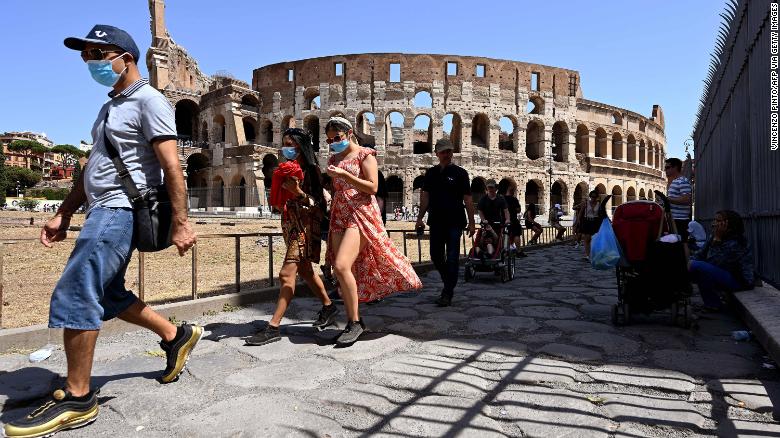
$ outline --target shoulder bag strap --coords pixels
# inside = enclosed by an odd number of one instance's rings
[[[130,202],[134,209],[141,207],[141,201],[143,200],[143,196],[139,191],[129,171],[123,162],[117,150],[107,135],[107,125],[109,113],[109,109],[107,109],[104,121],[103,131],[104,135],[104,146],[107,153],[116,168],[121,183],[127,192]]]

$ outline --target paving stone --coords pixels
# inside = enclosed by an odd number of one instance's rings
[[[691,404],[684,400],[664,398],[647,395],[625,394],[610,393],[608,394],[598,394],[605,399],[604,406],[608,416],[613,420],[620,422],[635,422],[656,425],[663,425],[691,429],[702,428],[707,420]]]
[[[569,319],[577,317],[581,315],[575,310],[566,307],[558,306],[530,306],[528,307],[523,306],[514,308],[515,313],[521,316],[525,316],[537,318],[554,319]]]
[[[317,344],[314,335],[317,331],[311,330],[312,336],[291,336],[283,333],[280,340],[272,343],[261,346],[249,346],[245,345],[245,340],[241,338],[231,338],[219,342],[242,353],[262,361],[269,361],[287,359],[305,354],[312,351],[317,348]]]
[[[499,393],[494,400],[500,407],[493,408],[492,413],[507,413],[496,418],[510,421],[521,429],[524,436],[543,437],[605,437],[610,429],[611,422],[597,412],[597,408],[582,395],[571,391],[535,386],[531,386],[520,389],[505,390]]]
[[[396,355],[392,357],[374,365],[371,370],[373,375],[386,382],[393,388],[406,389],[416,391],[425,391],[430,394],[457,395],[465,394],[471,397],[480,397],[488,390],[492,384],[487,377],[485,372],[460,360],[432,355]]]
[[[688,398],[688,402],[705,403],[713,403],[713,397],[711,393],[706,391],[694,391],[696,392],[691,392]]]
[[[505,311],[499,307],[483,306],[479,306],[470,308],[465,311],[466,314],[471,317],[496,316],[504,315]]]
[[[447,311],[437,312],[428,315],[427,318],[439,319],[447,321],[462,321],[471,318],[465,314],[461,312]]]
[[[549,320],[544,323],[549,326],[555,327],[566,332],[576,333],[589,332],[614,332],[615,330],[613,326],[606,324],[588,321],[570,320]]]
[[[5,411],[8,406],[13,406],[17,404],[40,398],[48,394],[51,390],[55,381],[60,376],[47,369],[35,366],[31,366],[0,374],[0,404]]]
[[[121,392],[131,388],[141,391],[145,388],[154,388],[160,385],[156,379],[160,376],[165,367],[165,358],[141,355],[127,357],[120,360],[93,364],[92,385],[100,387],[102,394],[107,395],[116,392]],[[189,365],[194,359],[191,359]]]
[[[584,333],[573,336],[573,340],[579,343],[590,346],[602,348],[608,355],[627,355],[635,353],[639,348],[639,343],[623,336],[615,334],[614,333]]]
[[[189,361],[187,365],[187,371],[195,378],[203,382],[210,382],[220,380],[226,376],[240,369],[249,367],[253,364],[250,358],[230,349],[212,354],[200,356],[193,356]]]
[[[572,298],[570,299],[565,299],[559,300],[560,302],[572,305],[578,306],[590,303],[587,299],[581,298]]]
[[[352,382],[340,387],[314,390],[308,398],[324,408],[318,412],[337,421],[346,429],[365,436],[377,436],[379,431],[383,427],[382,422],[387,423],[391,416],[402,411],[403,406],[417,399],[413,392],[389,388],[385,386],[368,383]]]
[[[579,308],[582,313],[588,316],[606,320],[611,318],[611,307],[613,307],[609,305],[597,304],[588,304],[580,306]]]
[[[262,437],[283,436],[287,437],[340,436],[346,435],[344,429],[335,421],[319,414],[317,407],[288,396],[276,394],[258,393],[229,399],[213,404],[196,413],[180,416],[181,420],[176,423],[172,430],[181,431],[185,436],[214,437],[217,430],[219,436],[255,436]]]
[[[695,342],[696,349],[711,352],[735,354],[750,359],[764,351],[756,341],[735,341],[730,336],[717,339],[708,340],[700,339],[696,339]]]
[[[265,364],[251,368],[246,368],[229,375],[225,380],[225,384],[247,388],[262,387],[281,388],[295,390],[305,390],[317,388],[325,382],[344,379],[345,371],[344,366],[336,361],[316,358],[306,358],[297,360],[287,361],[280,363]]]
[[[763,423],[754,421],[734,420],[725,420],[720,422],[717,432],[718,436],[724,438],[757,438],[780,437],[780,424],[774,423]]]
[[[657,369],[641,368],[618,365],[605,365],[588,372],[589,376],[597,381],[652,388],[686,393],[695,390],[695,383],[693,378],[682,373],[671,371]]]
[[[429,339],[439,337],[443,335],[448,335],[452,332],[453,323],[444,320],[428,319],[420,319],[410,322],[401,322],[390,325],[385,328],[390,332],[405,335],[413,339],[425,338]]]
[[[383,306],[382,304],[364,307],[363,312],[368,315],[374,315],[387,317],[397,319],[408,320],[417,319],[420,314],[416,311],[408,308],[389,306]]]
[[[550,343],[539,349],[538,352],[547,354],[569,360],[590,361],[595,361],[601,359],[602,355],[596,351],[581,347],[557,343]]]
[[[600,295],[592,297],[593,301],[598,304],[610,305],[610,306],[617,303],[617,297],[615,296],[611,296]]]
[[[707,388],[712,391],[722,393],[727,396],[727,401],[735,405],[759,412],[773,412],[773,400],[780,400],[780,383],[775,382],[741,379],[718,379],[707,382]]]
[[[330,346],[320,347],[313,351],[315,355],[332,358],[338,361],[350,361],[374,359],[404,347],[412,341],[408,338],[392,334],[370,332],[362,336],[358,342],[346,348],[342,348]]]
[[[516,333],[523,333],[536,330],[539,326],[533,319],[525,317],[507,316],[494,316],[475,319],[469,324],[467,329],[470,333],[477,334],[491,334],[503,332]]]
[[[630,327],[622,331],[639,335],[646,344],[651,347],[659,347],[667,349],[687,349],[689,338],[679,333],[669,333],[664,331],[660,332],[656,330],[648,330],[646,326],[639,330],[633,330],[635,327]]]
[[[389,423],[393,430],[399,432],[405,436],[425,437],[438,436],[467,437],[471,436],[488,437],[503,437],[501,424],[488,416],[490,411],[489,407],[479,400],[457,397],[452,397],[432,395],[421,398],[412,405],[404,408],[401,412],[390,419]]]
[[[555,304],[551,301],[534,299],[530,298],[525,298],[527,299],[522,299],[514,300],[510,302],[509,307],[534,306],[554,305]]]
[[[29,356],[25,354],[9,354],[5,355],[0,355],[0,373],[7,372],[23,368],[30,365]]]
[[[503,383],[525,383],[536,384],[542,382],[553,382],[558,383],[571,384],[575,382],[576,372],[572,365],[566,362],[536,357],[521,357],[503,361],[499,367],[499,373]]]
[[[659,350],[652,354],[655,363],[662,367],[683,372],[695,376],[712,376],[724,378],[737,377],[754,374],[760,370],[759,365],[735,355],[720,353],[701,352],[681,350]]]
[[[489,362],[502,362],[511,357],[517,357],[525,354],[527,350],[525,345],[513,342],[506,342],[478,339],[443,339],[439,340],[424,342],[421,347],[430,354],[438,356],[461,359],[471,358],[476,361]]]
[[[557,292],[548,291],[544,292],[535,294],[535,298],[549,300],[553,300],[558,301],[564,299],[581,298],[580,294],[572,292]]]
[[[468,295],[475,298],[487,298],[498,299],[505,298],[509,299],[512,298],[516,298],[522,296],[522,292],[516,289],[491,288],[489,289],[481,289],[471,290],[467,292],[467,296]]]
[[[529,344],[544,344],[551,343],[557,340],[561,337],[561,333],[531,333],[526,335],[522,335],[516,338],[517,341]]]

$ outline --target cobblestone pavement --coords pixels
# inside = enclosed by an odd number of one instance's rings
[[[613,273],[592,271],[571,246],[533,250],[528,258],[518,260],[518,277],[506,285],[490,274],[478,274],[476,282],[459,285],[453,307],[442,309],[431,304],[441,286],[437,273],[425,274],[423,293],[400,294],[362,309],[372,333],[350,348],[338,349],[326,344],[334,329],[317,334],[308,325],[320,306],[312,297],[294,301],[280,342],[261,347],[244,347],[242,339],[264,325],[272,309],[271,303],[200,318],[208,331],[179,382],[161,387],[154,379],[163,367],[155,337],[142,331],[100,340],[94,368],[94,384],[101,386],[101,415],[90,427],[60,434],[64,437],[121,436],[156,437],[205,436],[292,436],[325,437],[358,436],[536,436],[597,437],[780,436],[780,426],[772,421],[772,402],[780,393],[780,378],[758,343],[733,341],[729,333],[744,326],[731,315],[701,316],[694,331],[670,326],[668,313],[651,315],[626,328],[614,328],[609,322],[610,306],[617,299]],[[44,363],[32,365],[21,355],[0,356],[0,401],[3,405],[2,421],[19,417],[33,400],[48,392],[64,369],[64,355],[60,350]]]

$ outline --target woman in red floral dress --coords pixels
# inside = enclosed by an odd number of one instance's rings
[[[333,192],[329,234],[328,257],[332,262],[335,273],[338,279],[348,318],[347,326],[335,342],[344,345],[353,344],[366,328],[359,315],[358,303],[380,299],[394,292],[422,288],[421,282],[409,261],[392,243],[383,225],[379,208],[375,196],[378,184],[378,167],[374,149],[359,146],[350,121],[340,117],[332,117],[325,128],[332,155],[328,162],[327,172],[333,179]]]

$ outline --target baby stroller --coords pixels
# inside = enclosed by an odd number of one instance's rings
[[[655,311],[671,309],[671,324],[690,327],[690,300],[691,290],[687,269],[687,256],[684,249],[685,242],[665,242],[660,240],[665,231],[677,235],[675,224],[671,216],[671,206],[666,196],[655,190],[656,197],[661,200],[661,205],[651,201],[640,200],[624,203],[617,207],[613,215],[612,226],[621,248],[621,258],[616,270],[618,290],[618,302],[612,308],[612,322],[616,325],[630,324],[631,314],[643,313],[648,314]],[[609,195],[602,202],[602,209],[610,197]]]
[[[510,251],[509,238],[509,231],[507,226],[501,223],[496,223],[482,222],[481,227],[472,239],[472,248],[469,252],[465,262],[465,267],[464,280],[468,282],[472,281],[475,277],[476,272],[492,272],[501,277],[502,282],[507,282],[513,279],[515,275],[515,251]],[[484,242],[483,236],[485,236],[489,233],[492,237],[494,250],[491,255],[478,246],[476,242]]]

